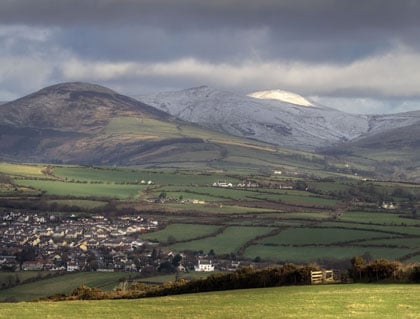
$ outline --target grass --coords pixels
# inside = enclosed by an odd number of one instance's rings
[[[399,214],[388,212],[380,213],[382,212],[347,212],[340,217],[340,221],[360,222],[367,223],[387,225],[420,225],[420,220],[401,218]]]
[[[339,201],[335,199],[331,199],[325,198],[318,196],[303,196],[300,194],[296,195],[282,194],[277,195],[271,194],[257,194],[256,197],[262,200],[269,200],[282,201],[282,202],[294,205],[311,205],[332,206],[336,206]]]
[[[243,169],[232,169],[227,161],[222,161],[209,171],[195,170],[194,162],[183,170],[171,168],[162,169],[139,167],[103,167],[55,165],[49,168],[49,176],[42,174],[43,165],[14,164],[0,163],[0,170],[20,184],[15,190],[13,184],[4,184],[1,190],[4,201],[17,206],[38,198],[29,198],[30,194],[46,193],[41,198],[50,205],[49,210],[61,210],[59,205],[77,206],[83,209],[99,208],[109,202],[109,198],[118,198],[117,208],[121,210],[134,208],[154,214],[158,220],[169,225],[165,230],[146,234],[141,238],[156,240],[166,244],[170,236],[176,243],[168,247],[176,251],[191,250],[208,252],[211,248],[218,254],[237,252],[241,253],[246,245],[254,244],[247,249],[247,257],[258,256],[273,260],[286,259],[296,261],[337,257],[341,258],[370,251],[372,255],[387,258],[399,258],[418,248],[420,219],[404,218],[413,216],[407,205],[418,206],[418,202],[408,202],[407,198],[394,196],[398,209],[392,211],[380,210],[374,202],[358,202],[349,206],[347,211],[341,212],[344,205],[340,200],[324,195],[319,196],[308,191],[286,190],[265,187],[254,189],[226,189],[209,186],[215,181],[225,180],[234,184],[247,178],[255,180],[263,184],[288,184],[300,179],[306,181],[310,188],[326,193],[349,190],[359,184],[355,181],[339,179],[334,182],[330,179],[322,180],[302,177],[305,170],[318,167],[322,158],[309,157],[303,153],[296,157],[294,152],[288,153],[284,150],[277,150],[264,157],[264,161],[273,162],[284,158],[284,163],[278,168],[288,173],[281,176],[274,176],[270,167],[260,171],[253,171],[244,164]],[[418,184],[390,182],[369,182],[377,194],[392,194],[397,187],[414,194],[418,193]],[[256,148],[244,148],[232,141],[226,158],[240,161],[245,157],[268,151]],[[142,129],[142,124],[153,126],[154,122],[140,123],[138,119],[124,120],[113,123],[116,134],[121,130]],[[163,192],[172,200],[162,203],[145,202]],[[171,124],[166,128],[169,135],[176,131],[181,137],[184,127],[175,127]],[[260,238],[276,229],[281,230],[280,234],[266,238]],[[141,180],[153,180],[153,185],[140,184]],[[204,200],[206,203],[194,204],[193,199]],[[34,188],[31,193],[27,192],[29,186]],[[227,227],[221,234],[216,231]],[[288,162],[297,161],[294,167]],[[223,168],[227,171],[219,170],[217,165]],[[250,242],[259,237],[258,242]],[[396,247],[403,248],[400,253]],[[179,200],[182,195],[184,203]]]
[[[349,223],[345,223],[338,221],[334,222],[323,222],[322,225],[324,227],[339,227],[351,229],[375,230],[384,232],[388,232],[391,235],[401,235],[403,236],[408,235],[412,235],[416,236],[420,235],[420,228],[413,226],[389,225],[378,225],[364,224],[355,222]]]
[[[32,283],[23,284],[15,287],[3,290],[0,290],[0,300],[4,300],[6,298],[13,298],[18,301],[27,300],[33,300],[57,294],[69,294],[76,288],[83,284],[93,287],[99,287],[105,290],[114,288],[118,283],[119,279],[129,276],[125,273],[119,273],[84,272],[80,273],[76,273],[66,274],[62,276],[40,280]]]
[[[177,280],[178,279],[182,278],[187,280],[196,279],[203,279],[213,274],[215,274],[215,272],[196,272],[194,271],[190,272],[182,273],[163,275],[155,276],[143,278],[141,278],[135,281],[156,284],[161,284],[166,283],[172,281],[172,282]]]
[[[104,319],[133,318],[154,318],[169,319],[194,318],[198,319],[217,318],[241,319],[280,318],[297,318],[301,319],[316,318],[334,319],[347,318],[393,319],[398,318],[420,318],[420,304],[417,299],[420,292],[420,285],[370,285],[356,284],[354,285],[298,286],[205,293],[132,300],[120,300],[28,303],[8,304],[1,304],[0,318],[15,319],[25,318],[38,319],[52,318],[61,319],[78,317],[83,318],[100,318]]]
[[[169,203],[171,202],[165,203],[164,207],[172,211],[195,211],[199,210],[201,212],[210,214],[207,216],[212,216],[216,215],[221,216],[228,216],[231,214],[248,214],[259,213],[261,214],[273,212],[275,210],[269,209],[259,208],[242,206],[234,205],[230,205],[211,202],[205,201],[205,204],[194,204],[190,201],[191,202],[185,202],[183,203]],[[185,201],[188,199],[184,197]],[[195,199],[200,199],[196,197]]]
[[[285,220],[290,219],[306,219],[310,220],[321,221],[330,218],[330,214],[327,212],[294,212],[292,213],[282,213],[278,215],[278,218],[285,219]]]
[[[179,244],[171,245],[169,248],[177,251],[182,250],[202,251],[207,252],[213,249],[216,254],[226,254],[233,253],[240,249],[244,244],[258,236],[265,234],[271,231],[274,228],[266,227],[239,227],[233,226],[225,229],[222,233],[210,238],[203,239]]]
[[[42,165],[38,165],[32,164],[34,165],[24,164],[16,164],[0,162],[0,172],[14,177],[18,177],[22,176],[29,177],[45,177],[41,170],[45,168],[46,167]]]
[[[88,197],[99,197],[122,198],[136,197],[140,191],[147,186],[135,185],[103,184],[75,183],[66,183],[58,181],[40,180],[18,180],[19,185],[28,186],[44,191],[49,195],[69,196]]]
[[[51,273],[47,271],[26,271],[6,272],[2,272],[4,271],[0,272],[0,286],[11,284],[15,284],[17,280],[19,282],[20,282],[34,278],[38,278],[45,277],[49,275],[51,275]]]
[[[409,238],[399,238],[381,239],[368,241],[363,244],[374,245],[379,245],[407,247],[417,249],[419,249],[420,245],[420,237],[416,237],[412,238],[408,237]]]
[[[308,263],[320,260],[330,259],[334,260],[341,259],[350,259],[355,256],[360,256],[368,252],[373,258],[376,258],[398,259],[417,250],[414,249],[392,248],[380,247],[368,247],[352,245],[353,246],[306,246],[302,247],[296,246],[275,246],[251,245],[245,251],[244,255],[249,258],[256,258],[257,256],[263,259],[275,261],[289,261],[304,263]]]
[[[191,240],[192,239],[203,236],[210,235],[217,231],[221,226],[209,225],[183,224],[170,224],[165,229],[152,233],[148,233],[141,235],[142,239],[156,240],[160,242],[164,242],[168,241],[168,238],[171,237],[177,241]]]
[[[286,229],[277,235],[263,239],[259,243],[266,244],[302,245],[307,244],[330,244],[355,240],[368,239],[383,237],[383,234],[375,232],[356,230],[339,229],[329,228],[298,228],[296,229]]]
[[[142,180],[147,181],[152,180],[155,184],[174,185],[207,185],[212,183],[218,178],[211,174],[206,175],[202,174],[186,173],[172,171],[167,172],[160,170],[159,172],[155,171],[145,170],[130,168],[114,168],[92,167],[54,167],[54,175],[71,180],[103,182],[122,183],[140,183]]]

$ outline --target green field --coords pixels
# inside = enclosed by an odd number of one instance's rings
[[[143,180],[147,183],[150,179],[154,184],[177,185],[189,185],[193,184],[202,185],[207,185],[213,183],[218,178],[213,175],[207,174],[182,173],[173,171],[151,171],[129,168],[114,168],[92,167],[56,167],[54,170],[54,175],[63,178],[70,180],[88,181],[121,183],[139,183]]]
[[[358,222],[377,224],[388,225],[399,225],[403,224],[410,225],[420,225],[420,220],[403,218],[400,214],[389,212],[380,213],[378,212],[347,212],[339,219],[343,221]]]
[[[258,145],[245,149],[235,144],[240,141],[234,141],[230,147],[225,161],[219,162],[207,170],[194,170],[194,166],[182,170],[173,168],[103,167],[68,165],[37,165],[0,163],[0,172],[10,177],[0,187],[0,197],[8,202],[7,207],[24,207],[39,200],[43,203],[33,212],[76,213],[82,214],[97,213],[103,207],[105,213],[125,213],[148,214],[166,228],[140,235],[141,239],[155,240],[168,248],[178,252],[186,250],[207,252],[212,249],[218,254],[245,253],[239,257],[254,258],[258,256],[266,260],[305,262],[327,259],[348,259],[356,255],[368,253],[372,256],[416,261],[420,234],[420,215],[415,209],[420,206],[420,186],[410,183],[376,181],[363,181],[346,178],[344,173],[338,172],[335,178],[311,178],[305,172],[322,169],[322,157],[279,150],[264,157],[264,161],[273,163],[282,158],[285,162],[278,168],[290,174],[274,175],[271,169],[260,170],[247,169],[246,161],[232,169],[228,161],[239,161],[264,150]],[[220,188],[210,186],[216,181],[227,181],[235,185],[244,180],[255,180],[263,186],[258,188]],[[117,132],[128,129],[140,129],[138,120],[121,119],[113,122],[109,128]],[[299,181],[308,184],[308,190],[288,189],[278,189],[279,185],[297,185]],[[379,207],[384,200],[396,202],[397,210],[386,210]],[[169,124],[167,134],[182,134],[182,129]],[[162,194],[166,196],[166,202],[154,201]],[[345,163],[337,162],[337,167],[345,168]],[[255,168],[260,164],[249,164]],[[152,120],[145,125],[153,125]]]
[[[170,319],[193,318],[210,319],[219,318],[234,319],[253,318],[257,319],[266,318],[307,318],[329,318],[333,319],[348,318],[390,319],[403,318],[420,318],[420,305],[418,298],[420,291],[420,285],[393,285],[356,284],[352,285],[299,286],[273,288],[255,289],[193,294],[133,300],[78,301],[64,302],[51,302],[4,304],[0,304],[0,318],[11,319],[29,318],[34,319],[54,318],[58,319],[73,318],[100,318],[104,319],[133,318],[166,318]]]
[[[0,172],[9,175],[13,177],[44,177],[44,175],[42,171],[45,167],[45,165],[38,165],[32,164],[34,165],[24,164],[16,164],[0,162]]]
[[[207,252],[213,249],[216,254],[226,254],[233,253],[240,249],[246,242],[256,237],[270,232],[273,229],[269,227],[237,227],[233,226],[225,229],[222,233],[210,238],[203,239],[172,245],[168,248],[175,250],[188,250],[197,251],[201,250]]]
[[[135,185],[105,184],[74,183],[67,183],[58,181],[40,180],[20,180],[17,181],[19,185],[28,186],[45,191],[49,195],[69,196],[86,197],[97,197],[124,198],[136,197],[142,189],[143,189],[147,186]]]
[[[72,273],[57,277],[40,280],[32,283],[28,283],[4,290],[0,290],[0,301],[7,299],[20,301],[25,300],[33,300],[59,294],[68,294],[81,285],[86,285],[94,287],[99,287],[104,290],[112,289],[118,285],[119,279],[128,277],[129,274],[123,273],[82,272],[80,273]],[[23,272],[19,273],[26,277]],[[33,272],[28,272],[28,274],[33,274]]]
[[[349,246],[306,246],[302,247],[288,246],[276,246],[252,245],[246,249],[244,255],[249,258],[253,258],[260,257],[260,258],[275,261],[308,263],[316,261],[325,260],[329,259],[334,260],[344,259],[349,260],[355,256],[361,256],[368,253],[374,258],[398,259],[408,254],[415,252],[415,249],[411,249],[379,247]]]
[[[314,245],[321,244],[330,244],[350,241],[364,239],[369,239],[383,237],[383,234],[376,232],[330,228],[299,228],[295,229],[287,229],[274,236],[265,238],[258,242],[264,244],[301,245],[310,244]]]
[[[184,224],[171,224],[164,229],[156,232],[148,233],[141,235],[141,239],[156,240],[154,241],[164,242],[168,241],[168,238],[173,237],[172,241],[173,240],[180,241],[190,240],[199,237],[208,236],[214,233],[220,229],[220,227],[213,225],[206,225]]]

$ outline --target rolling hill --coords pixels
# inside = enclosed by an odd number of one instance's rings
[[[352,161],[363,162],[367,159],[375,162],[375,168],[376,174],[399,180],[420,182],[420,119],[413,124],[395,128],[391,128],[375,134],[366,134],[352,141],[326,148],[325,153],[343,157],[351,158]],[[420,113],[419,111],[407,113],[415,119]]]
[[[187,123],[153,107],[98,85],[77,82],[59,84],[45,88],[37,92],[0,106],[0,159],[8,161],[119,165],[146,165],[164,167],[191,167],[195,165],[218,168],[233,165],[244,167],[276,166],[284,156],[274,146],[258,142],[236,137]],[[294,154],[287,150],[287,154]]]
[[[162,93],[141,97],[142,102],[98,85],[75,82],[54,85],[14,101],[0,105],[0,160],[6,161],[109,165],[138,165],[161,168],[194,168],[229,169],[233,167],[241,170],[282,168],[299,172],[322,174],[327,170],[337,172],[337,166],[353,162],[358,164],[356,170],[344,170],[349,174],[368,172],[369,177],[378,167],[383,175],[417,180],[419,134],[415,134],[420,122],[420,112],[415,112],[387,115],[359,115],[349,114],[315,104],[296,94],[283,91],[256,92],[253,97],[238,95],[205,87],[200,87],[176,92]],[[393,145],[392,152],[388,149]]]

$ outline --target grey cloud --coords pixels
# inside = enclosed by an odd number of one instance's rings
[[[16,0],[0,2],[0,21],[4,24],[27,24],[62,28],[61,39],[55,39],[65,47],[87,57],[96,57],[131,59],[137,54],[137,59],[151,60],[182,56],[197,56],[210,61],[219,61],[246,58],[250,53],[261,59],[287,58],[300,60],[327,61],[342,63],[351,61],[389,49],[397,42],[420,51],[417,39],[420,26],[420,1],[368,0],[363,1],[347,0],[289,0],[285,1],[263,0],[216,0],[208,1],[186,0],[66,0],[58,1],[44,0]],[[247,42],[249,35],[266,29],[267,37],[261,40],[254,38]]]
[[[346,96],[418,97],[420,80],[413,71],[420,65],[420,18],[420,0],[205,0],[0,0],[0,67],[0,82],[4,96],[26,92],[31,88],[68,80],[94,81],[131,94],[162,89],[176,89],[205,84],[236,90],[249,90],[275,88],[294,90],[304,94]],[[186,67],[182,60],[194,60]],[[26,79],[29,71],[33,79]],[[168,73],[167,67],[172,68],[172,74]],[[389,108],[398,106],[389,103]],[[17,67],[10,67],[12,61]]]
[[[362,1],[348,0],[288,0],[284,1],[266,0],[215,0],[211,1],[181,0],[64,0],[57,1],[44,0],[12,0],[0,2],[0,20],[4,23],[28,23],[40,25],[109,24],[146,25],[144,24],[174,27],[214,27],[219,25],[245,27],[262,26],[266,25],[276,27],[286,26],[300,27],[308,31],[315,29],[327,32],[360,28],[383,28],[392,29],[419,25],[420,2],[416,0],[366,0]]]
[[[198,57],[205,61],[229,61],[249,58],[250,55],[268,51],[270,42],[269,36],[265,30],[224,30],[220,29],[208,30],[194,30],[182,33],[170,33],[164,30],[156,28],[139,28],[126,26],[126,27],[99,29],[95,27],[77,27],[64,29],[55,33],[51,41],[72,52],[87,59],[95,60],[100,59],[122,61],[167,61],[187,57]]]

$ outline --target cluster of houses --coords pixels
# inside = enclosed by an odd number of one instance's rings
[[[17,270],[38,271],[99,271],[103,272],[122,271],[157,271],[163,265],[171,264],[175,256],[180,255],[182,261],[177,268],[179,272],[187,269],[203,272],[214,271],[216,264],[204,254],[192,252],[179,254],[158,247],[158,243],[150,242],[141,240],[141,233],[152,231],[158,228],[158,221],[137,216],[121,216],[110,219],[101,215],[96,215],[89,217],[45,215],[17,212],[10,212],[0,216],[0,231],[3,235],[0,239],[0,270],[13,271]],[[235,270],[240,264],[236,262],[226,261],[218,261],[217,268],[225,270]]]
[[[144,245],[143,241],[139,240],[139,234],[156,229],[159,224],[157,220],[145,219],[139,216],[119,216],[111,220],[101,215],[96,215],[88,218],[75,216],[61,217],[55,215],[41,216],[34,214],[27,214],[20,212],[9,212],[2,216],[0,222],[0,231],[2,235],[0,239],[0,267],[10,267],[15,263],[23,270],[64,270],[71,271],[91,268],[95,263],[95,270],[104,269],[124,268],[124,271],[134,267],[133,262],[129,263],[128,252]],[[103,253],[110,255],[104,259]]]

